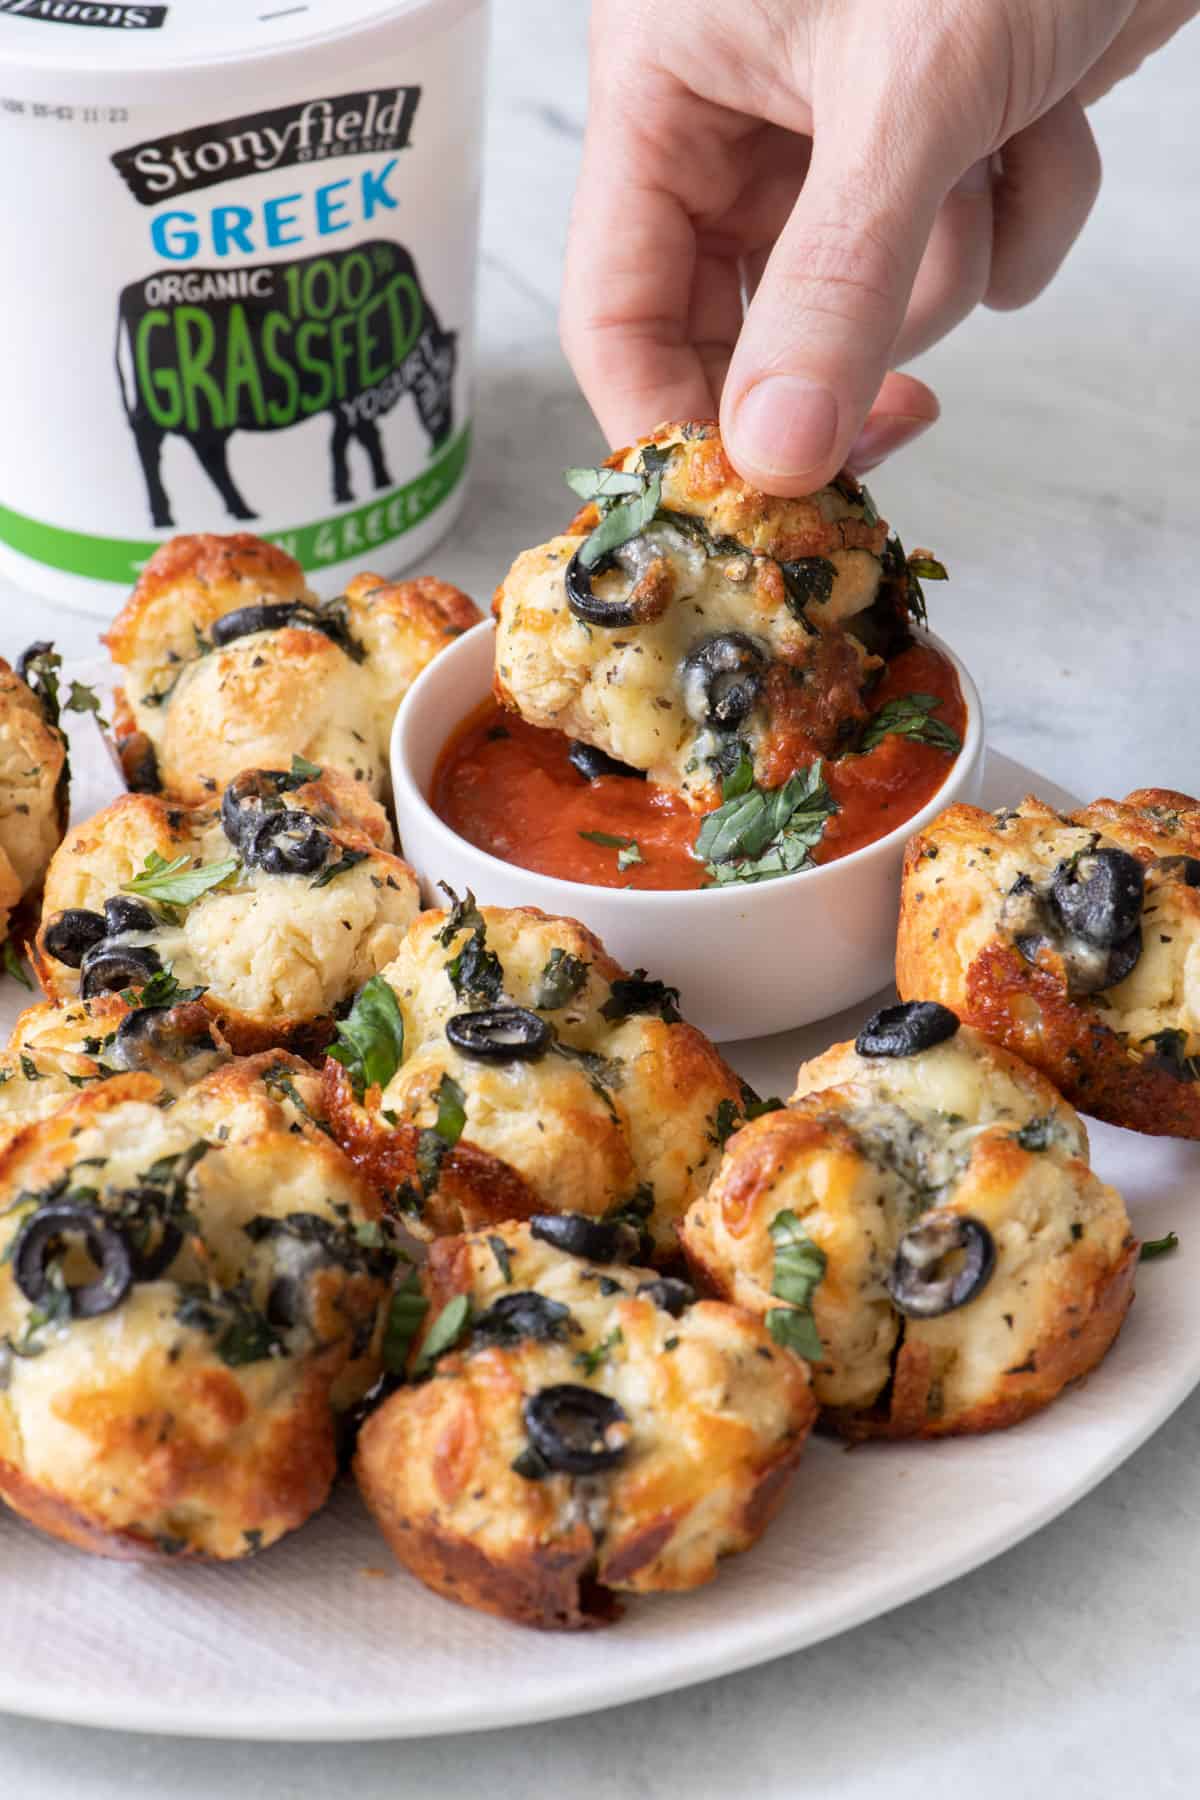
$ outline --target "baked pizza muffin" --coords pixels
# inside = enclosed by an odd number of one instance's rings
[[[867,716],[866,690],[888,657],[907,645],[909,613],[923,611],[918,572],[945,576],[941,566],[921,552],[910,565],[862,486],[847,473],[814,495],[786,500],[747,488],[728,462],[714,421],[663,425],[599,469],[567,473],[578,492],[595,496],[566,533],[520,555],[496,593],[496,697],[535,725],[559,729],[707,809],[745,747],[760,785],[774,788],[812,758],[846,748]]]
[[[1148,1133],[1200,1138],[1200,801],[1174,791],[1143,788],[1120,802],[1103,799],[1070,813],[1058,813],[1032,796],[994,814],[964,805],[951,806],[909,842],[897,950],[897,982],[903,996],[933,996],[1044,1071],[1076,1106],[1107,1121]]]
[[[408,1229],[422,1239],[549,1210],[628,1216],[643,1224],[656,1257],[675,1251],[675,1224],[715,1170],[723,1137],[753,1098],[704,1036],[680,1018],[676,991],[638,970],[628,975],[579,922],[528,909],[477,907],[470,893],[449,912],[424,911],[411,926],[394,961],[361,994],[325,1067],[325,1108],[340,1142],[383,1190]]]
[[[143,991],[135,1006],[114,992],[89,1000],[44,1002],[26,1009],[17,1019],[8,1047],[0,1052],[0,1150],[27,1124],[54,1114],[85,1088],[125,1073],[144,1072],[154,1075],[165,1092],[175,1097],[229,1059],[230,1053],[202,1002],[172,999],[167,981]]]
[[[23,903],[37,898],[48,864],[66,828],[68,801],[66,741],[58,725],[57,659],[49,644],[33,644],[20,659],[16,672],[0,657],[0,945],[8,938],[13,915]]]
[[[422,1298],[407,1293],[409,1329],[425,1310],[426,1332],[412,1359],[409,1385],[387,1397],[362,1428],[354,1470],[364,1497],[400,1562],[439,1594],[535,1627],[579,1628],[613,1619],[619,1594],[693,1588],[713,1578],[719,1559],[754,1544],[780,1505],[816,1412],[805,1366],[775,1345],[761,1323],[740,1309],[696,1298],[686,1283],[627,1265],[637,1234],[581,1215],[555,1215],[436,1243],[421,1281]]]
[[[1012,1424],[1041,1409],[1100,1361],[1118,1332],[1132,1296],[1137,1247],[1121,1197],[1090,1170],[1086,1133],[1080,1119],[1041,1075],[933,1002],[907,1002],[875,1015],[853,1044],[840,1044],[800,1071],[790,1106],[753,1121],[733,1137],[709,1193],[691,1208],[680,1235],[695,1275],[723,1297],[764,1315],[775,1337],[811,1361],[816,1396],[830,1425],[848,1437],[929,1437],[978,1432]]]
[[[127,794],[69,833],[51,864],[34,956],[47,995],[90,999],[105,991],[143,990],[168,972],[174,984],[204,1004],[235,1051],[249,1052],[278,1043],[317,1054],[330,1039],[335,1010],[394,955],[419,903],[417,880],[407,865],[377,845],[384,826],[380,809],[359,784],[300,764],[290,772],[253,770],[235,777],[219,801],[188,808],[155,795]]]
[[[222,1067],[173,1102],[151,1074],[124,1075],[88,1088],[57,1114],[27,1128],[0,1156],[0,1496],[34,1525],[83,1548],[118,1557],[199,1555],[228,1560],[269,1545],[323,1505],[335,1473],[335,1413],[356,1403],[378,1374],[377,1339],[389,1264],[372,1193],[310,1116],[317,1078],[298,1060],[276,1053]]]
[[[448,642],[479,620],[475,606],[460,590],[428,576],[394,583],[364,572],[335,600],[322,601],[307,589],[300,565],[284,551],[250,534],[178,536],[157,549],[104,641],[124,674],[114,723],[128,786],[196,802],[220,790],[244,768],[288,765],[294,753],[365,782],[377,797],[386,793],[389,732],[399,702],[418,673]]]

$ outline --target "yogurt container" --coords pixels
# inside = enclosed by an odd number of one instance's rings
[[[18,584],[110,617],[158,543],[175,532],[252,530],[285,546],[327,593],[365,565],[388,573],[423,556],[458,514],[470,450],[471,363],[487,22],[486,0],[181,0],[152,5],[100,0],[0,0],[0,237],[3,430],[0,434],[0,572]]]

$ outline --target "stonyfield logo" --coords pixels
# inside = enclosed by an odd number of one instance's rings
[[[421,89],[415,86],[364,91],[311,100],[264,112],[253,113],[150,140],[115,153],[111,159],[137,201],[145,207],[245,175],[331,158],[407,148]]]
[[[124,29],[157,29],[162,27],[168,12],[166,5],[109,4],[90,4],[83,0],[0,0],[0,14],[24,17],[40,21],[76,26]]]

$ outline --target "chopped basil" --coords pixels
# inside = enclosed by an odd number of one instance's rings
[[[832,595],[837,572],[835,564],[825,557],[812,556],[784,562],[779,564],[784,580],[788,611],[812,632],[812,627],[805,615],[807,605],[814,602],[820,604],[828,602]]]
[[[183,989],[174,977],[171,966],[167,965],[153,973],[141,990],[122,990],[121,997],[132,1010],[161,1010],[196,1001],[208,991],[204,986]]]
[[[666,1023],[680,1022],[681,1015],[678,1009],[679,990],[659,980],[648,978],[645,968],[638,968],[628,977],[620,977],[612,982],[609,997],[599,1010],[606,1020],[615,1022],[636,1015],[656,1015]]]
[[[577,555],[584,569],[593,569],[614,551],[643,532],[655,517],[661,501],[662,487],[661,471],[650,474],[602,469],[576,469],[566,471],[567,483],[579,497],[596,505],[601,515],[598,523],[581,545]]]
[[[1053,1132],[1052,1121],[1049,1115],[1043,1115],[1027,1121],[1014,1135],[1017,1142],[1024,1151],[1031,1152],[1043,1152],[1049,1147]]]
[[[104,717],[99,697],[92,686],[72,679],[67,697],[63,705],[65,711],[80,714],[93,714],[102,730],[108,728],[108,720]]]
[[[823,779],[820,759],[804,770],[795,772],[779,789],[764,790],[755,785],[734,794],[705,818],[696,841],[696,854],[706,863],[715,884],[722,885],[740,881],[756,882],[799,870],[811,864],[811,850],[819,841],[828,818],[838,810]],[[740,765],[735,777],[741,781]]]
[[[345,849],[338,861],[326,867],[309,884],[313,889],[323,888],[340,875],[349,871],[369,859],[369,852],[363,850]]]
[[[435,940],[448,949],[461,930],[486,930],[485,922],[476,902],[473,892],[468,888],[463,899],[459,899],[452,888],[446,882],[439,882],[440,889],[450,898],[451,906],[445,923],[435,934]]]
[[[1140,1040],[1154,1047],[1157,1062],[1179,1081],[1200,1081],[1200,1055],[1187,1055],[1188,1034],[1179,1028],[1166,1028]]]
[[[142,872],[123,885],[121,891],[162,902],[174,907],[187,908],[209,892],[228,883],[240,870],[242,864],[236,855],[210,865],[191,866],[191,859],[184,853],[168,862],[157,851],[151,851],[144,864]]]
[[[923,580],[938,580],[945,581],[949,579],[947,570],[942,562],[925,552],[918,550],[907,557],[907,566],[911,574]]]
[[[438,1113],[434,1129],[447,1147],[452,1147],[459,1141],[466,1122],[465,1092],[449,1074],[443,1074],[437,1091]]]
[[[550,1047],[552,1053],[579,1066],[586,1076],[593,1090],[603,1102],[614,1121],[619,1120],[610,1090],[620,1086],[624,1077],[624,1072],[620,1062],[564,1043],[556,1039]]]
[[[304,782],[321,778],[323,772],[321,767],[294,753],[291,760],[290,774],[294,777],[299,777]]]
[[[4,942],[2,952],[3,966],[6,973],[28,990],[32,991],[33,984],[26,972],[19,954],[11,938],[7,938]]]
[[[543,968],[534,991],[533,1004],[540,1009],[554,1010],[564,1006],[581,990],[587,979],[590,964],[559,947],[554,947]]]
[[[43,1078],[43,1072],[39,1070],[28,1052],[22,1051],[19,1057],[20,1065],[25,1079],[31,1083]]]
[[[229,1367],[240,1367],[283,1353],[283,1344],[264,1315],[253,1303],[244,1284],[224,1289],[210,1287],[203,1283],[180,1283],[180,1298],[174,1315],[180,1324],[206,1332],[214,1341],[217,1354]]]
[[[486,925],[481,919],[457,953],[445,965],[447,976],[459,999],[480,999],[491,1002],[497,1001],[503,989],[504,977],[503,968],[497,955],[487,948]]]
[[[422,1325],[430,1304],[421,1290],[417,1273],[414,1269],[395,1289],[390,1299],[382,1336],[381,1355],[384,1368],[391,1374],[403,1374],[412,1344]]]
[[[360,1098],[369,1086],[387,1087],[400,1064],[404,1050],[404,1022],[395,994],[380,974],[368,980],[356,998],[349,1014],[338,1025],[337,1037],[326,1054],[347,1068],[355,1092]]]
[[[602,1215],[604,1223],[619,1223],[630,1224],[640,1231],[644,1230],[654,1211],[655,1199],[652,1186],[642,1182],[628,1200],[619,1202]]]
[[[742,1118],[734,1102],[727,1097],[720,1101],[711,1121],[707,1140],[720,1148],[724,1147],[729,1138],[742,1124]]]
[[[438,1358],[455,1346],[468,1324],[471,1311],[471,1300],[468,1294],[459,1294],[447,1303],[430,1326],[413,1369],[414,1376],[425,1374]]]
[[[618,849],[617,866],[619,871],[644,863],[645,859],[636,840],[628,837],[601,831],[580,830],[578,836],[602,847]]]
[[[488,1236],[487,1241],[505,1283],[511,1285],[512,1277],[511,1255],[504,1239],[494,1234]]]
[[[1164,1237],[1154,1240],[1148,1240],[1142,1243],[1139,1253],[1139,1261],[1149,1261],[1171,1253],[1178,1247],[1179,1241],[1178,1235],[1173,1231],[1169,1231]]]
[[[303,1118],[330,1137],[334,1135],[331,1126],[326,1121],[316,1116],[296,1088],[292,1071],[284,1064],[276,1064],[265,1070],[262,1076],[263,1084],[269,1091],[286,1098]]]
[[[859,739],[857,749],[864,753],[876,747],[889,735],[907,737],[953,754],[961,750],[962,741],[954,730],[942,721],[931,716],[942,703],[938,696],[921,693],[912,693],[890,700],[869,719]]]
[[[787,1208],[776,1215],[769,1228],[774,1248],[774,1273],[771,1292],[773,1296],[791,1303],[787,1309],[773,1307],[766,1315],[766,1324],[774,1339],[809,1360],[820,1360],[823,1352],[812,1311],[813,1296],[825,1273],[827,1261],[825,1253],[814,1243],[793,1211]]]
[[[592,1348],[576,1353],[573,1359],[576,1366],[589,1376],[594,1375],[598,1369],[608,1358],[612,1350],[624,1341],[621,1326],[613,1328],[601,1342]]]

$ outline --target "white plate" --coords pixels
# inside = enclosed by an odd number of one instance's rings
[[[344,1485],[321,1517],[256,1561],[240,1566],[150,1568],[104,1563],[42,1537],[9,1515],[0,1520],[0,1708],[56,1720],[158,1733],[277,1739],[352,1739],[460,1732],[541,1720],[617,1705],[737,1670],[827,1638],[954,1579],[1019,1541],[1070,1506],[1142,1444],[1200,1381],[1200,1324],[1185,1249],[1142,1270],[1137,1302],[1110,1358],[1089,1381],[1032,1422],[990,1437],[927,1445],[871,1445],[849,1453],[826,1439],[812,1440],[786,1508],[760,1547],[729,1562],[707,1590],[637,1602],[613,1630],[574,1636],[534,1633],[483,1617],[436,1598],[395,1566],[350,1486]],[[1095,1166],[1124,1191],[1139,1233],[1156,1237],[1185,1219],[1200,1180],[1200,1147],[1094,1127]],[[801,1057],[855,1030],[865,1010],[800,1032],[737,1045],[731,1059],[763,1091],[786,1093]],[[986,804],[1010,800],[1032,786],[1054,800],[1054,786],[993,754],[985,787]],[[92,743],[76,752],[81,802],[98,804],[111,784]],[[12,983],[0,986],[0,1029],[10,1023]]]

